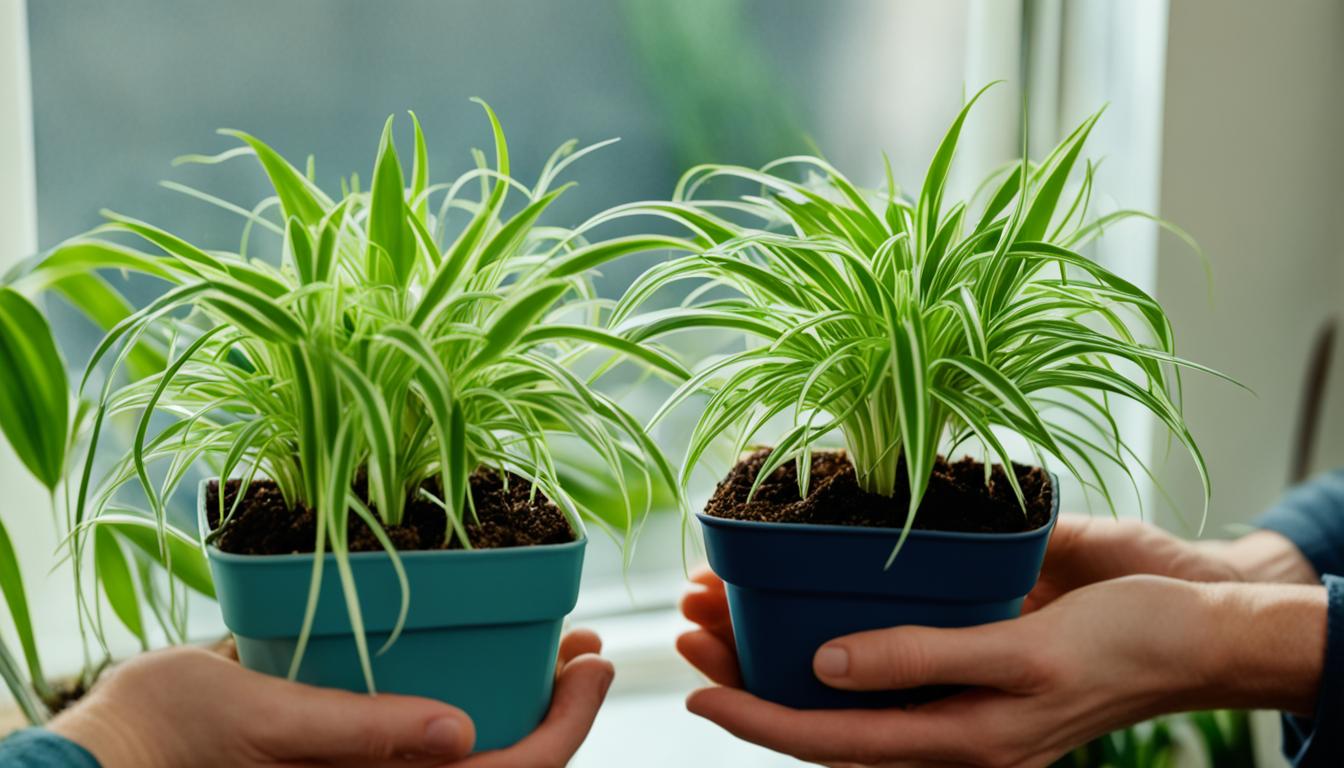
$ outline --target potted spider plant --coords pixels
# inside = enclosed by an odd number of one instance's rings
[[[94,434],[116,414],[135,413],[137,428],[130,450],[95,488],[87,464],[77,497],[77,529],[86,533],[130,520],[151,524],[162,542],[176,541],[165,510],[198,458],[215,471],[198,485],[198,515],[215,591],[244,666],[316,685],[434,697],[462,707],[475,721],[478,750],[508,746],[532,730],[547,711],[561,624],[575,604],[586,538],[582,520],[588,510],[569,493],[557,467],[555,441],[580,446],[590,463],[621,485],[675,482],[675,473],[636,421],[593,382],[620,360],[634,360],[675,379],[689,374],[657,346],[638,345],[600,328],[602,307],[586,278],[589,268],[669,238],[588,241],[586,230],[541,225],[538,221],[566,187],[551,188],[558,174],[587,151],[563,144],[530,188],[511,177],[507,145],[496,115],[486,106],[496,157],[450,182],[431,184],[424,135],[414,121],[414,159],[407,182],[387,121],[367,192],[352,178],[335,199],[264,143],[233,131],[241,146],[217,156],[188,158],[209,164],[245,154],[258,159],[276,194],[252,211],[194,191],[196,196],[244,215],[253,241],[264,232],[275,247],[257,254],[207,251],[152,225],[115,214],[94,235],[70,243],[50,257],[95,269],[119,266],[167,281],[168,291],[115,327],[94,351],[88,370],[112,359],[92,417]],[[128,352],[144,336],[170,339],[170,354],[162,373],[118,386],[116,373]],[[147,500],[138,513],[113,500],[126,485]],[[600,355],[589,377],[576,373],[589,354]],[[153,246],[153,254],[121,244],[129,237]]]
[[[946,177],[971,100],[956,118],[934,156],[917,200],[902,198],[888,172],[884,193],[863,192],[824,160],[789,157],[758,170],[713,164],[686,173],[671,203],[649,205],[691,229],[700,251],[657,266],[634,282],[609,318],[615,329],[637,344],[698,328],[729,329],[748,337],[746,347],[712,358],[664,404],[655,423],[696,392],[709,391],[681,470],[683,486],[710,446],[727,436],[740,457],[765,429],[784,421],[773,447],[747,453],[718,486],[699,516],[710,566],[725,582],[742,679],[750,693],[793,707],[868,707],[909,703],[937,692],[845,692],[825,687],[813,674],[812,657],[823,642],[852,632],[904,624],[966,626],[1014,617],[1036,580],[1060,502],[1057,478],[1045,468],[1049,458],[1111,503],[1105,464],[1127,474],[1134,459],[1109,412],[1112,397],[1132,399],[1151,412],[1190,450],[1208,493],[1207,473],[1175,399],[1179,367],[1194,366],[1174,356],[1171,326],[1156,300],[1079,252],[1108,225],[1142,213],[1123,211],[1092,219],[1087,213],[1093,166],[1087,164],[1075,195],[1063,194],[1097,115],[1088,118],[1041,162],[1019,161],[988,180],[984,202],[943,203]],[[686,280],[696,286],[676,308],[639,311],[657,293]],[[1011,461],[1004,431],[1018,436],[1037,458],[1031,467]],[[710,194],[716,185],[750,183],[754,193],[735,198]],[[822,439],[841,436],[844,450],[821,450]],[[955,458],[962,447],[979,448],[980,458]]]

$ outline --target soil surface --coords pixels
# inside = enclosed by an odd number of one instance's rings
[[[76,704],[87,694],[89,689],[79,675],[49,682],[52,697],[45,701],[52,715],[55,715]]]
[[[576,536],[563,512],[539,491],[531,498],[531,482],[510,473],[507,490],[499,472],[482,468],[471,474],[469,484],[477,516],[466,515],[465,529],[474,548],[497,548],[573,542]],[[250,484],[242,503],[214,542],[222,551],[239,554],[284,554],[313,552],[316,535],[316,517],[307,507],[290,508],[273,481],[255,481]],[[438,505],[417,495],[409,499],[402,524],[384,529],[397,550],[461,549],[457,536],[444,537],[448,526],[446,515]],[[349,514],[348,535],[350,551],[380,551],[384,549],[366,523],[357,514]],[[207,485],[207,518],[212,529],[218,528],[218,481]],[[225,511],[231,508],[239,487],[238,479],[225,483]],[[354,486],[361,499],[365,499],[366,483],[359,479]],[[426,490],[441,498],[437,481],[426,485]]]
[[[843,450],[812,453],[810,486],[806,498],[800,498],[795,461],[788,461],[763,482],[750,502],[748,493],[770,450],[762,449],[741,460],[718,487],[705,508],[708,515],[737,520],[901,528],[905,523],[909,501],[909,490],[902,464],[895,496],[886,497],[864,491],[858,486],[853,465]],[[1048,474],[1039,468],[1014,464],[1014,469],[1028,505],[1024,516],[1001,465],[995,464],[986,485],[983,463],[968,457],[951,462],[940,455],[912,526],[916,529],[961,532],[1011,533],[1033,530],[1049,523],[1053,491]]]

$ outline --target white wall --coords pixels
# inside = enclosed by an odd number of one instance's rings
[[[30,98],[25,4],[17,0],[3,0],[0,4],[0,274],[36,248],[36,229]],[[44,527],[49,530],[46,495],[40,485],[29,476],[6,442],[0,437],[0,517],[17,540],[15,545],[20,554],[50,544],[28,535],[29,529]],[[45,574],[34,566],[46,564],[48,558],[28,558],[23,574],[30,583],[45,581]],[[15,643],[6,611],[0,609],[0,628],[7,642]],[[1,689],[0,698],[8,695]]]
[[[1274,501],[1285,484],[1303,373],[1312,339],[1323,318],[1344,308],[1344,242],[1338,225],[1344,208],[1344,86],[1344,4],[1333,0],[1296,0],[1284,4],[1250,0],[1172,0],[1169,27],[1161,199],[1161,215],[1188,229],[1206,250],[1215,271],[1211,306],[1202,269],[1173,237],[1162,237],[1157,282],[1159,297],[1174,318],[1179,352],[1233,375],[1257,392],[1254,396],[1205,376],[1191,375],[1186,380],[1186,413],[1210,465],[1214,486],[1209,532],[1218,535],[1226,524],[1245,521]],[[1344,361],[1337,361],[1317,455],[1319,468],[1344,464]],[[1174,453],[1161,472],[1165,485],[1186,510],[1199,511],[1200,488],[1188,459]]]
[[[21,0],[3,0],[0,4],[0,268],[7,267],[12,260],[31,251],[36,243],[34,177],[31,126],[31,100],[28,73],[28,56],[25,5]]]

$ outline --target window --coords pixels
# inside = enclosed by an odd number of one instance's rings
[[[965,191],[984,170],[1017,154],[1021,139],[1002,125],[1017,124],[1022,89],[1031,90],[1032,146],[1054,141],[1066,124],[1108,97],[1115,101],[1099,151],[1151,172],[1105,177],[1127,205],[1152,205],[1143,184],[1155,186],[1156,142],[1150,107],[1159,103],[1164,2],[1100,11],[1047,2],[1005,3],[857,0],[821,4],[804,0],[574,0],[550,3],[516,0],[375,3],[341,0],[200,2],[42,0],[27,6],[38,246],[44,249],[97,224],[102,207],[165,225],[211,248],[236,249],[242,220],[154,182],[165,177],[249,207],[262,195],[263,179],[251,163],[172,168],[174,156],[224,148],[214,129],[233,126],[260,136],[294,160],[315,155],[319,183],[333,187],[353,170],[368,179],[376,139],[387,115],[413,109],[425,125],[433,165],[460,171],[471,163],[467,147],[488,145],[487,127],[469,97],[485,97],[505,121],[520,176],[535,174],[550,151],[563,140],[622,139],[581,163],[574,175],[581,183],[555,215],[576,218],[616,202],[668,195],[682,169],[706,161],[758,164],[782,155],[817,150],[858,181],[878,185],[881,151],[889,153],[898,181],[911,188],[967,91],[998,77],[1011,82],[990,96],[971,127],[973,139],[956,182]],[[672,609],[682,581],[678,517],[664,509],[650,519],[628,572],[615,545],[594,536],[576,621],[597,625],[623,669],[617,687],[577,765],[620,765],[637,739],[649,765],[784,765],[782,759],[735,741],[683,713],[679,700],[695,676],[672,657],[671,640],[680,624]],[[43,632],[69,646],[47,654],[54,669],[75,667],[79,657],[73,622],[65,580],[29,574]],[[98,333],[71,313],[52,307],[67,349],[91,350]],[[38,549],[52,545],[46,519],[26,514],[14,534]],[[642,266],[631,262],[606,273],[601,287],[615,296]],[[223,631],[207,607],[195,615],[202,637]],[[1144,80],[1118,82],[1116,63],[1142,66]],[[1142,271],[1154,245],[1140,242],[1133,267]],[[703,501],[714,479],[704,473],[692,502]],[[677,429],[660,434],[676,455]],[[131,295],[147,300],[148,288],[130,285]],[[191,520],[186,498],[179,520]],[[22,29],[0,28],[21,40]]]
[[[488,146],[487,128],[469,97],[483,95],[502,116],[522,178],[536,172],[552,147],[573,136],[589,142],[617,136],[621,141],[584,161],[572,176],[581,182],[557,216],[576,218],[619,201],[668,195],[682,169],[703,161],[755,164],[815,147],[874,186],[883,149],[891,155],[898,177],[917,185],[927,159],[963,98],[969,5],[864,1],[828,8],[807,2],[599,0],[544,4],[525,2],[413,2],[379,7],[359,2],[187,3],[167,15],[158,3],[136,0],[113,7],[79,0],[33,3],[29,9],[39,244],[43,249],[96,225],[103,207],[166,225],[211,248],[237,249],[242,219],[155,183],[168,178],[250,208],[262,195],[264,180],[252,163],[171,167],[174,156],[217,151],[228,143],[213,131],[233,126],[262,137],[296,161],[315,155],[319,182],[333,187],[352,171],[368,178],[375,140],[387,115],[413,109],[426,127],[431,159],[439,168],[457,171],[470,166],[469,146]],[[679,523],[664,513],[650,522],[629,578],[637,603],[670,604],[671,595],[648,574],[680,574]],[[593,613],[623,612],[631,607],[615,548],[595,537],[585,605]],[[98,334],[71,312],[57,315],[65,343],[91,348]],[[642,265],[625,262],[605,275],[605,288],[616,295]]]

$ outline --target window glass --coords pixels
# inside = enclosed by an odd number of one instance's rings
[[[571,0],[561,3],[503,0],[368,2],[325,0],[204,2],[45,0],[29,4],[40,244],[44,249],[97,224],[103,207],[151,221],[208,248],[237,250],[243,222],[237,216],[160,185],[159,179],[185,184],[250,209],[267,191],[264,177],[248,159],[214,166],[170,166],[175,156],[228,149],[233,141],[213,133],[222,126],[245,130],[269,142],[298,165],[313,154],[319,183],[332,190],[353,171],[368,179],[378,135],[388,114],[400,115],[403,147],[409,139],[406,110],[414,110],[426,128],[432,172],[440,179],[471,167],[470,147],[489,147],[488,127],[472,95],[489,100],[505,124],[517,176],[529,181],[555,146],[572,137],[586,143],[619,136],[620,142],[582,161],[570,176],[581,183],[555,208],[553,222],[569,223],[618,202],[669,195],[681,171],[699,162],[761,163],[791,153],[820,151],[855,179],[876,187],[881,178],[881,151],[889,153],[899,181],[908,187],[920,183],[924,163],[963,99],[967,11],[965,2],[925,3],[864,0],[825,4],[801,0]],[[662,514],[645,528],[631,578],[637,600],[668,601],[666,586],[639,587],[642,572],[680,574],[679,522]],[[595,612],[629,609],[617,548],[595,540],[584,604]],[[76,366],[97,341],[97,330],[55,306],[59,330]],[[606,270],[601,288],[614,296],[644,264],[632,260]],[[660,393],[644,389],[630,408],[647,413]],[[256,256],[280,246],[262,234],[248,248]],[[142,303],[158,288],[132,284],[127,291]],[[191,525],[191,498],[182,498],[177,519]],[[684,428],[659,435],[673,451]],[[707,472],[697,502],[713,482]]]

